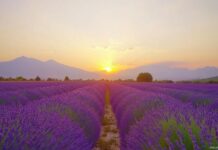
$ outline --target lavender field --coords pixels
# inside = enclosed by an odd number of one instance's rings
[[[0,0],[0,146],[0,150],[218,150],[218,35],[218,0]]]
[[[0,149],[7,150],[24,150],[28,149],[33,150],[90,150],[94,149],[111,150],[117,149],[126,150],[200,150],[218,149],[218,84],[211,84],[157,83],[139,83],[135,82],[129,83],[121,83],[97,81],[87,82],[81,81],[73,82],[0,82]],[[113,113],[108,116],[114,115],[116,120],[111,123],[109,118],[105,118],[106,113]],[[111,107],[111,112],[108,108]]]

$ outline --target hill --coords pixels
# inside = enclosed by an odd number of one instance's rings
[[[211,82],[216,83],[214,82],[218,83],[218,76],[214,76],[216,77],[212,77],[203,79],[194,80],[194,82],[208,83],[213,83]]]
[[[120,79],[118,78],[125,79],[135,79],[140,72],[149,72],[153,75],[154,79],[161,80],[172,80],[176,81],[181,80],[190,80],[197,79],[208,78],[214,76],[218,76],[218,68],[216,67],[205,67],[194,69],[189,69],[181,67],[177,67],[171,63],[160,63],[158,64],[153,64],[141,66],[134,68],[125,70],[118,73],[113,76],[114,79]]]
[[[62,79],[66,76],[69,76],[69,78],[74,79],[95,79],[99,76],[95,73],[86,71],[78,68],[72,67],[59,63],[54,60],[49,60],[44,62],[39,60],[22,56],[10,61],[4,62],[0,62],[0,76],[9,77],[24,76],[22,77],[29,78],[33,78],[37,76],[41,76],[40,77],[45,79],[49,77],[54,78]]]

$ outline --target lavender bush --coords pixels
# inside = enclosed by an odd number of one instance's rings
[[[29,149],[37,150],[40,149],[58,149],[56,150],[64,149],[68,149],[89,150],[93,148],[100,134],[101,120],[103,116],[104,108],[104,98],[105,86],[102,84],[97,84],[93,85],[87,86],[86,87],[53,96],[46,97],[36,101],[32,101],[23,105],[0,105],[0,149],[14,149],[12,150]]]
[[[212,103],[205,103],[197,107],[192,103],[194,102],[198,104],[202,95],[200,93],[196,96],[192,96],[184,102],[177,88],[173,94],[173,89],[166,89],[165,87],[156,86],[155,84],[145,84],[127,83],[129,87],[116,84],[111,84],[110,88],[112,105],[114,111],[117,119],[121,137],[121,149],[126,150],[126,149],[133,150],[156,149],[186,149],[190,150],[201,149],[210,149],[211,146],[218,146],[218,108],[216,96],[211,95],[208,99],[214,98]],[[196,95],[197,91],[190,95]],[[183,89],[181,88],[181,93],[183,93]],[[170,92],[166,91],[170,90]],[[135,87],[137,88],[130,88]]]

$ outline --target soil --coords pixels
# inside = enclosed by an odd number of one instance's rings
[[[100,137],[96,144],[96,145],[93,150],[120,150],[120,142],[119,131],[118,131],[116,119],[112,110],[112,108],[110,102],[110,96],[109,91],[106,92],[105,101],[105,112],[104,117],[102,121],[102,124]]]

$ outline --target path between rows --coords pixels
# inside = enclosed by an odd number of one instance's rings
[[[118,130],[117,126],[116,119],[112,110],[112,108],[110,102],[110,95],[109,90],[107,90],[105,96],[105,113],[103,118],[101,130],[100,137],[96,144],[96,145],[93,150],[120,150],[120,139]]]

